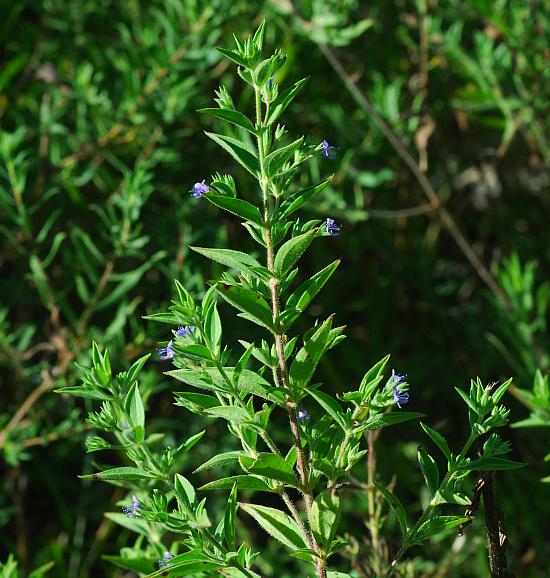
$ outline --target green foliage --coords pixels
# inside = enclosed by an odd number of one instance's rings
[[[491,432],[510,417],[487,401],[481,381],[464,400],[477,440],[453,476],[464,475],[463,488],[443,491],[413,540],[424,548],[410,551],[397,568],[403,576],[476,576],[488,574],[482,542],[482,509],[462,541],[449,542],[465,522],[477,477],[498,468],[512,469],[497,476],[499,506],[505,511],[509,561],[527,578],[546,572],[548,556],[539,528],[550,513],[544,497],[548,450],[547,227],[548,158],[548,69],[545,56],[550,16],[539,2],[360,3],[356,0],[251,3],[223,0],[174,0],[112,5],[90,0],[78,3],[7,1],[2,29],[4,66],[0,75],[0,397],[0,452],[6,492],[0,497],[0,561],[15,551],[21,564],[8,575],[33,575],[32,569],[52,559],[56,577],[118,576],[121,570],[160,575],[155,564],[169,546],[178,557],[178,576],[207,568],[232,576],[311,575],[316,556],[307,543],[284,558],[281,544],[239,511],[238,501],[286,509],[284,493],[313,492],[310,521],[302,498],[295,504],[333,570],[327,576],[349,577],[350,559],[369,575],[381,575],[397,552],[396,516],[373,485],[389,486],[412,520],[430,504],[455,461],[469,427],[461,416],[461,398],[448,393],[469,374],[504,381],[510,366],[516,378],[511,385],[514,458],[531,466],[520,470],[506,455],[510,447]],[[420,204],[418,184],[378,127],[376,116],[355,100],[353,83],[410,151],[467,240],[456,245],[435,202]],[[191,512],[212,536],[205,559],[189,521],[170,492],[176,472],[207,490],[210,527],[199,510]],[[396,409],[386,356],[357,386],[361,365],[390,351],[413,383],[410,412]],[[166,323],[174,328],[196,322],[198,331],[189,338],[173,337],[174,365],[164,376],[147,356],[159,343],[167,347]],[[492,270],[503,293],[486,306],[482,278],[461,253],[469,241],[482,260],[499,257]],[[297,423],[311,488],[300,486],[295,445],[289,449],[288,402],[312,414]],[[276,380],[280,354],[272,332],[283,335],[282,351],[289,368],[295,363],[292,397]],[[93,485],[89,476],[130,467],[148,476]],[[134,491],[143,505],[138,519],[112,512],[100,520],[109,503],[127,507]],[[192,199],[188,188],[217,168],[204,199]],[[339,239],[331,239],[321,225],[328,215],[344,225]],[[272,277],[266,254],[269,226],[276,264],[286,271]],[[318,143],[324,138],[337,147],[337,159],[325,159]],[[334,72],[326,46],[349,73],[347,81]],[[272,279],[278,280],[279,314],[272,313]],[[253,115],[255,86],[261,94],[262,118]],[[269,23],[247,40],[239,40],[265,17]],[[425,434],[407,421],[426,415]],[[261,200],[268,181],[270,223]],[[264,438],[265,432],[282,453],[277,459]],[[215,50],[233,34],[236,48]],[[329,353],[345,336],[336,319],[349,335],[346,345]],[[320,237],[302,252],[299,240]],[[260,52],[283,42],[267,59]],[[216,454],[226,457],[201,470]],[[217,85],[215,109],[208,95]]]

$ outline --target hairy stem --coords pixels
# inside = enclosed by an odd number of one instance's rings
[[[286,406],[289,418],[290,428],[296,450],[298,471],[302,485],[302,491],[309,525],[311,528],[311,513],[313,502],[313,494],[309,484],[308,467],[305,455],[302,448],[302,441],[297,416],[296,404],[290,395],[290,384],[287,364],[284,351],[283,336],[278,321],[280,313],[279,294],[279,279],[275,276],[274,255],[274,248],[270,209],[270,182],[265,170],[264,161],[266,154],[264,132],[257,135],[258,154],[260,167],[260,184],[262,192],[264,217],[264,237],[267,253],[267,267],[272,275],[270,281],[271,303],[275,328],[273,332],[279,366],[276,373],[277,380],[276,385],[284,387],[288,392]],[[262,124],[262,110],[260,89],[255,86],[256,119],[258,129]],[[318,578],[327,578],[325,560],[320,557],[315,559]],[[320,553],[319,547],[312,533],[306,531],[308,544],[315,552]]]

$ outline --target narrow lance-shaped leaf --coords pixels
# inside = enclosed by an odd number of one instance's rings
[[[268,281],[271,275],[268,269],[260,265],[258,261],[247,253],[226,249],[207,248],[190,246],[190,249],[215,261],[244,273],[249,273],[261,280]]]
[[[306,342],[296,355],[291,365],[289,374],[291,385],[295,388],[301,388],[306,386],[311,378],[320,359],[326,350],[329,342],[332,319],[331,315],[325,322],[321,324]]]
[[[282,202],[280,216],[286,218],[288,217],[293,213],[299,209],[327,187],[335,176],[332,175],[320,183],[302,190],[295,194],[290,198]]]
[[[394,425],[425,416],[425,414],[417,412],[400,412],[381,413],[372,416],[355,431],[373,430],[388,426]]]
[[[254,134],[256,133],[254,126],[250,120],[250,119],[240,112],[235,110],[222,109],[218,108],[204,108],[197,111],[227,121],[244,129]]]
[[[98,473],[80,476],[79,477],[83,479],[89,479],[105,481],[130,481],[155,478],[156,476],[144,469],[133,467],[121,467],[109,469]]]
[[[429,453],[421,447],[418,448],[417,456],[421,469],[423,475],[429,490],[432,498],[434,497],[439,487],[439,472],[435,461]]]
[[[222,326],[220,317],[217,308],[217,304],[214,300],[207,310],[204,321],[204,331],[214,351],[214,355],[218,355],[221,343],[222,333]]]
[[[280,321],[285,331],[289,329],[292,324],[311,302],[330,278],[340,263],[338,259],[314,275],[309,279],[300,285],[289,297],[285,306],[285,310],[280,316]]]
[[[273,315],[271,309],[265,300],[261,295],[241,286],[232,286],[222,283],[218,283],[216,287],[222,298],[242,312],[244,317],[259,325],[271,330],[273,329]]]
[[[331,396],[320,391],[313,389],[305,388],[305,391],[307,391],[335,421],[337,423],[345,430],[351,425],[351,421],[337,401]]]
[[[289,548],[294,549],[298,549],[306,547],[296,522],[285,513],[277,509],[269,507],[244,503],[240,503],[240,508],[252,516],[265,531]]]
[[[374,484],[388,503],[395,515],[402,531],[403,538],[407,538],[409,531],[409,525],[404,507],[403,505],[393,492],[375,481]]]
[[[261,453],[256,459],[250,458],[243,458],[242,462],[245,467],[252,473],[296,487],[300,487],[300,484],[292,467],[279,455],[267,453]]]
[[[311,529],[316,539],[320,544],[327,545],[332,541],[337,530],[340,517],[340,501],[338,495],[329,490],[325,490],[316,497],[312,505],[311,512]]]
[[[282,245],[277,252],[274,263],[275,269],[275,273],[278,278],[282,278],[293,266],[307,249],[318,232],[315,229],[304,234],[292,238]]]
[[[205,131],[205,134],[208,136],[223,148],[236,160],[256,178],[260,173],[260,167],[258,159],[254,152],[249,149],[244,143],[234,138]]]
[[[449,463],[452,459],[452,455],[448,443],[442,435],[425,424],[421,422],[420,424],[423,429],[426,433],[443,453]]]
[[[263,226],[264,223],[258,208],[244,200],[237,198],[220,195],[210,194],[206,195],[206,197],[209,202],[223,209],[258,225]]]
[[[280,94],[271,105],[266,123],[268,127],[273,124],[285,110],[308,80],[308,78],[304,78],[297,82],[292,86]]]
[[[145,422],[145,413],[143,404],[137,382],[134,382],[127,394],[125,401],[125,409],[131,423],[134,428],[139,428],[138,442],[142,441],[144,433],[143,430]]]

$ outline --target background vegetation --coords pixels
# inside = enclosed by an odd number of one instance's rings
[[[101,556],[119,553],[129,536],[103,514],[117,509],[120,490],[76,478],[92,470],[92,457],[84,452],[83,404],[51,393],[54,387],[77,384],[80,364],[88,364],[93,339],[108,347],[116,371],[157,347],[161,329],[141,316],[165,309],[176,279],[200,296],[215,266],[188,251],[188,245],[225,246],[235,238],[245,251],[247,241],[236,221],[189,195],[192,184],[225,167],[239,178],[234,165],[202,134],[217,122],[194,112],[211,104],[213,91],[223,82],[243,107],[252,95],[234,81],[216,47],[229,45],[232,33],[245,37],[266,17],[268,47],[281,47],[289,57],[277,81],[282,84],[308,75],[312,78],[285,120],[296,131],[338,147],[334,180],[319,203],[308,207],[313,219],[333,216],[344,228],[327,250],[343,264],[309,319],[332,312],[348,327],[349,339],[321,370],[323,380],[338,392],[386,353],[411,384],[411,410],[426,412],[451,441],[461,439],[466,419],[452,388],[479,374],[486,382],[514,375],[512,421],[523,427],[507,431],[517,460],[529,464],[525,469],[498,475],[498,494],[507,522],[510,562],[520,577],[545,576],[550,558],[549,533],[541,531],[549,515],[546,456],[550,421],[548,308],[550,171],[548,132],[550,10],[537,0],[401,0],[396,2],[347,0],[162,0],[115,2],[108,0],[2,0],[0,95],[0,464],[3,490],[0,494],[0,562],[13,552],[23,574],[42,564],[55,563],[52,574],[61,578],[124,576]],[[409,562],[409,576],[485,576],[487,571],[481,518],[460,537],[436,543]],[[379,441],[379,475],[395,471],[402,491],[416,494],[422,477],[399,474],[415,468],[418,430],[404,426]],[[145,375],[152,392],[166,391],[153,410],[155,428],[183,435],[197,431],[202,424],[188,422],[174,405],[161,362],[149,365]],[[361,502],[346,505],[352,557],[354,541],[366,540]],[[224,444],[223,427],[214,424],[206,433],[212,445]],[[317,271],[329,259],[313,250],[305,267]],[[223,324],[239,335],[242,323],[226,308]],[[265,574],[281,571],[275,547]],[[319,177],[321,158],[310,163],[311,178]],[[208,456],[190,454],[189,471]],[[250,540],[263,547],[263,535],[250,535]]]

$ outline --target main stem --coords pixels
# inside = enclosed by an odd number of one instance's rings
[[[311,513],[313,502],[313,494],[309,484],[307,463],[302,447],[301,436],[297,416],[296,404],[290,395],[290,383],[284,350],[283,335],[278,324],[280,309],[278,290],[279,280],[275,275],[274,256],[274,251],[269,200],[269,178],[265,171],[265,146],[264,133],[259,133],[257,137],[258,152],[260,168],[260,183],[263,200],[265,240],[267,252],[267,265],[271,275],[270,281],[271,301],[275,329],[273,331],[279,365],[277,372],[277,385],[281,385],[287,390],[286,403],[291,432],[296,450],[298,471],[302,485],[302,491],[309,525],[311,528]],[[262,116],[260,88],[255,87],[256,114],[257,128],[262,129]],[[327,578],[325,561],[320,556],[316,560],[316,567],[318,578]],[[308,533],[308,546],[319,554],[320,550],[313,534]]]

